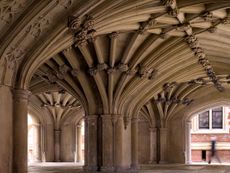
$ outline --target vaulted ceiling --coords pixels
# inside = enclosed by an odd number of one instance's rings
[[[217,94],[230,91],[230,51],[229,47],[230,41],[230,0],[224,0],[168,0],[118,0],[114,1],[108,0],[90,0],[86,1],[74,0],[48,0],[40,1],[16,0],[6,1],[2,0],[0,6],[0,36],[1,46],[0,50],[1,60],[1,82],[7,85],[14,85],[20,88],[26,88],[37,93],[47,91],[53,88],[61,88],[67,91],[81,102],[87,114],[121,114],[126,117],[137,116],[139,111],[146,116],[157,110],[161,119],[167,120],[172,118],[177,108],[183,108],[196,101],[196,97],[203,88],[210,89]]]

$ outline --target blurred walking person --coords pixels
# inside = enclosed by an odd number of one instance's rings
[[[215,157],[220,164],[221,162],[221,161],[216,150],[216,137],[211,137],[211,150],[209,159],[208,163],[210,164],[213,158]]]

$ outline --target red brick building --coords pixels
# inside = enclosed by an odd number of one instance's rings
[[[202,112],[196,115],[192,118],[191,141],[191,158],[193,163],[198,162],[206,162],[209,160],[211,145],[211,137],[215,136],[216,138],[216,149],[221,161],[224,162],[230,162],[230,135],[229,131],[230,125],[230,107],[225,106],[221,106],[219,107],[215,107],[211,109],[207,110],[205,110]]]

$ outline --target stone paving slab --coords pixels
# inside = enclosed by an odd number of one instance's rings
[[[192,165],[194,166],[188,165],[147,165],[145,166],[141,166],[141,169],[137,172],[142,173],[230,173],[230,166],[224,165]],[[44,163],[40,164],[30,165],[28,169],[29,169],[29,173],[83,173],[82,168],[82,166],[77,164],[71,163]],[[91,172],[94,173],[96,172]]]

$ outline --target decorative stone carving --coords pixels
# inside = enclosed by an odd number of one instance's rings
[[[139,71],[139,75],[141,79],[146,78],[150,79],[154,79],[156,74],[156,70],[152,68],[147,68],[143,66],[140,66]]]
[[[217,31],[217,27],[213,26],[211,27],[207,30],[211,33],[215,33]]]
[[[185,38],[190,47],[194,53],[197,58],[198,56],[198,63],[201,64],[204,69],[216,88],[220,91],[222,92],[223,90],[223,86],[222,88],[221,84],[216,76],[212,67],[209,61],[206,57],[206,55],[201,47],[199,47],[199,43],[195,35],[191,35]]]
[[[174,17],[177,17],[179,13],[179,9],[175,8],[174,9],[172,8],[168,8],[168,14]]]
[[[51,84],[52,82],[52,84],[56,83],[57,79],[57,78],[54,74],[50,73],[49,74],[48,72],[47,77]]]
[[[79,70],[77,69],[73,69],[72,68],[71,73],[74,77],[78,77],[77,76],[79,72]]]
[[[89,69],[89,74],[92,76],[96,75],[98,71],[97,70],[95,67],[93,67]]]
[[[129,68],[127,64],[120,63],[117,67],[117,68],[120,72],[124,72],[128,71]]]
[[[94,25],[94,20],[90,15],[86,15],[86,17],[85,21],[81,24],[80,23],[80,19],[78,17],[74,17],[74,16],[69,17],[68,26],[74,33],[74,37],[75,47],[81,46],[79,47],[86,46],[88,38],[92,40],[96,31],[93,29]]]
[[[108,68],[107,71],[108,74],[112,74],[116,72],[116,69],[114,68]]]
[[[10,23],[13,21],[16,15],[17,14],[23,11],[26,5],[30,4],[31,3],[27,1],[29,0],[3,0],[1,1],[0,2],[0,20],[1,20],[9,24]]]
[[[66,9],[67,9],[72,5],[73,1],[74,0],[56,0],[58,5],[62,6]]]
[[[97,65],[97,70],[100,71],[106,70],[108,67],[108,65],[104,63],[100,64]]]
[[[134,69],[130,69],[126,71],[126,74],[132,76],[134,76],[138,71],[138,69],[136,68]]]
[[[70,16],[68,20],[68,27],[72,30],[76,30],[80,28],[81,21],[79,17]]]
[[[113,33],[109,34],[110,39],[117,38],[119,34],[119,32],[111,32]]]
[[[206,12],[201,16],[203,17],[205,21],[213,21],[214,19],[213,13],[211,12]]]
[[[226,17],[222,19],[221,18],[221,23],[224,24],[230,24],[230,17],[228,16]]]
[[[177,86],[177,83],[175,82],[171,82],[173,83],[165,83],[163,86],[163,90],[167,92],[169,91],[176,86]]]
[[[161,0],[161,1],[163,4],[164,5],[167,7],[175,7],[176,5],[176,0]]]
[[[26,30],[26,32],[33,36],[34,38],[38,38],[45,29],[46,28],[48,27],[49,23],[50,23],[48,18],[44,16],[39,16],[31,25],[30,24]]]

